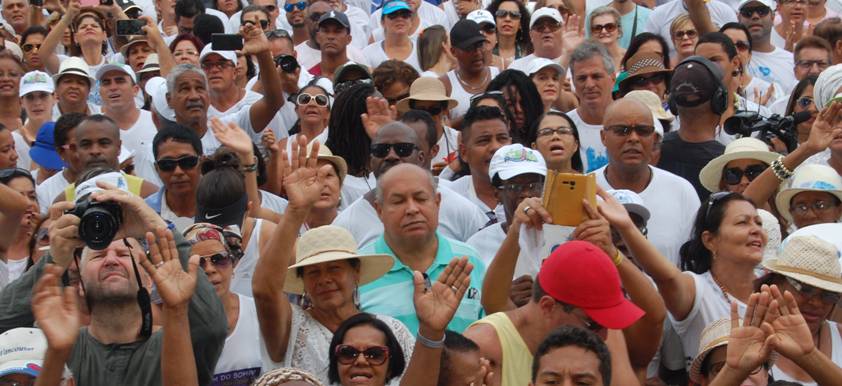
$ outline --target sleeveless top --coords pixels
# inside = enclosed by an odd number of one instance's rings
[[[829,328],[830,326],[831,340],[831,360],[838,366],[842,365],[842,337],[839,332],[838,324],[830,321],[827,321]],[[775,365],[773,365],[771,371],[772,378],[776,381],[784,381],[797,382],[804,386],[817,386],[817,382],[806,382],[797,380],[791,377]]]
[[[496,331],[499,341],[502,353],[501,364],[501,372],[502,386],[522,386],[530,383],[533,356],[514,325],[504,312],[497,312],[475,322],[474,324],[478,324],[482,323],[491,325]]]
[[[125,177],[129,192],[138,196],[142,195],[141,194],[141,188],[144,180],[142,178],[120,172]],[[75,183],[71,183],[64,188],[65,198],[66,201],[76,201],[75,190]]]
[[[457,77],[454,69],[446,73],[451,85],[451,93],[450,97],[458,101],[458,105],[450,111],[451,118],[454,118],[462,116],[466,113],[470,105],[471,99],[475,95],[466,91]],[[500,71],[497,67],[489,67],[490,70],[489,81],[498,75]]]
[[[247,241],[246,247],[243,252],[243,256],[237,264],[234,269],[229,289],[233,292],[244,296],[252,297],[252,280],[253,276],[259,256],[260,234],[264,219],[256,219],[253,229]]]
[[[260,347],[260,333],[255,304],[253,298],[237,295],[239,299],[239,317],[232,333],[225,340],[225,344],[215,367],[213,381],[213,385],[248,386],[261,374],[262,361]]]

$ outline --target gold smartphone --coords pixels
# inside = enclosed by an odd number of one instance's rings
[[[596,179],[594,174],[587,175],[568,173],[560,173],[553,171],[548,171],[546,180],[544,185],[543,204],[552,217],[554,225],[575,226],[588,219],[582,200],[587,200],[595,210],[596,206]]]

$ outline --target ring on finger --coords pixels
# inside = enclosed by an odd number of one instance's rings
[[[528,215],[529,210],[532,209],[530,206],[526,206],[523,208],[523,212]]]
[[[164,262],[162,261],[157,263],[153,266],[157,269],[164,265]]]
[[[458,287],[457,287],[453,285],[450,287],[451,289],[454,293],[458,292]]]

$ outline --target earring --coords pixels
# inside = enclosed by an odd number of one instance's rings
[[[360,303],[359,288],[357,284],[352,294],[353,303],[357,309],[360,309]]]
[[[312,303],[307,293],[305,291],[301,296],[299,300],[299,306],[304,310],[310,310],[312,307]]]

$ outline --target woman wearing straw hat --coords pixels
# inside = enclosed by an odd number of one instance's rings
[[[707,386],[713,383],[714,379],[726,364],[727,349],[731,332],[732,323],[730,319],[724,318],[715,321],[706,326],[701,335],[698,353],[692,362],[689,373],[690,379],[701,386]],[[771,366],[771,361],[767,359],[758,367],[752,369],[750,375],[743,381],[742,385],[751,386],[766,386],[769,379],[769,370]],[[740,319],[738,323],[744,322]]]
[[[763,142],[755,138],[746,137],[735,140],[727,145],[723,154],[713,159],[701,170],[699,178],[703,186],[712,193],[722,191],[743,193],[750,183],[766,169],[779,155],[768,150],[768,146]]]
[[[359,313],[357,288],[382,276],[392,267],[393,261],[390,255],[357,255],[357,243],[346,229],[328,225],[308,230],[298,239],[298,233],[312,209],[319,199],[324,183],[320,172],[332,167],[328,165],[318,166],[317,159],[319,144],[314,143],[308,155],[305,141],[302,137],[293,151],[289,171],[285,173],[284,184],[289,201],[287,211],[273,233],[256,266],[252,285],[262,336],[263,367],[267,370],[283,365],[306,370],[316,375],[323,383],[327,384],[328,361],[328,348],[334,332],[345,319]],[[412,335],[402,323],[390,317],[378,316],[392,329],[407,356],[411,357],[414,341]],[[285,293],[302,294],[301,305],[291,303]],[[290,264],[289,259],[295,255],[295,264]]]

